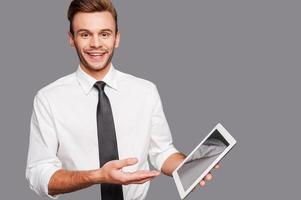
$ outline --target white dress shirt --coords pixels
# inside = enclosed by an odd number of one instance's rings
[[[98,92],[93,86],[96,80],[87,74],[79,66],[77,71],[56,81],[41,89],[35,97],[33,107],[30,130],[30,139],[26,172],[26,177],[29,182],[30,187],[36,192],[43,197],[57,198],[58,196],[53,197],[48,195],[48,183],[54,172],[62,168],[69,170],[89,170],[99,168],[99,161],[97,132],[96,111],[98,100]],[[156,86],[150,82],[116,70],[112,65],[103,80],[107,84],[105,88],[105,92],[109,99],[111,104],[115,127],[119,155],[119,159],[123,159],[131,157],[135,157],[139,160],[137,164],[123,169],[129,171],[134,171],[144,169],[149,169],[148,156],[150,161],[155,168],[160,170],[165,160],[172,154],[177,152],[172,143],[172,139],[169,127],[164,114],[161,101]],[[135,184],[123,186],[124,199],[134,199],[140,200],[145,198],[149,186],[149,182],[142,184]]]

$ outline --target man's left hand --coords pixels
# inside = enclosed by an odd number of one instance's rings
[[[204,179],[200,181],[199,185],[201,186],[199,187],[204,187],[206,183],[206,181],[211,181],[213,177],[211,173],[209,172],[205,177]],[[220,168],[220,164],[216,164],[218,165],[215,165],[214,169],[219,169]]]

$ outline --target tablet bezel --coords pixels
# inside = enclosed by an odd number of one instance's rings
[[[195,148],[186,158],[174,171],[172,174],[173,177],[180,195],[181,199],[184,199],[195,187],[210,171],[226,154],[236,143],[236,141],[224,127],[219,123],[218,123],[206,137],[198,144]],[[229,144],[225,150],[213,161],[210,165],[189,188],[185,191],[178,174],[178,170],[186,161],[207,139],[215,130],[218,130],[219,132]]]

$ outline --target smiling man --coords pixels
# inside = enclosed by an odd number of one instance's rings
[[[174,148],[169,128],[163,110],[160,98],[155,85],[150,82],[119,71],[112,64],[114,49],[118,47],[120,39],[117,22],[117,14],[110,0],[72,0],[68,12],[68,18],[70,22],[70,30],[68,35],[71,46],[75,48],[79,58],[79,67],[75,72],[58,80],[39,90],[34,100],[33,112],[31,120],[30,139],[26,172],[26,176],[32,189],[43,197],[57,198],[59,194],[71,192],[85,188],[95,184],[101,184],[101,199],[105,200],[134,199],[145,199],[150,180],[163,173],[170,176],[185,156]],[[148,158],[156,170],[150,172]],[[212,175],[208,174],[205,180],[210,180]],[[204,185],[204,179],[199,185]]]
[[[112,58],[114,53],[114,49],[118,47],[120,35],[115,26],[115,22],[111,13],[107,11],[102,12],[94,12],[90,13],[80,12],[76,13],[73,17],[71,30],[69,33],[69,37],[70,43],[76,50],[80,60],[80,64],[82,69],[97,80],[102,80],[103,76],[107,73],[110,67]],[[72,19],[72,16],[68,17]]]

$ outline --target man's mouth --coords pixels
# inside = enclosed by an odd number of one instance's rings
[[[107,53],[107,51],[96,51],[98,52],[94,51],[87,51],[86,53],[92,61],[102,61],[104,57]]]

